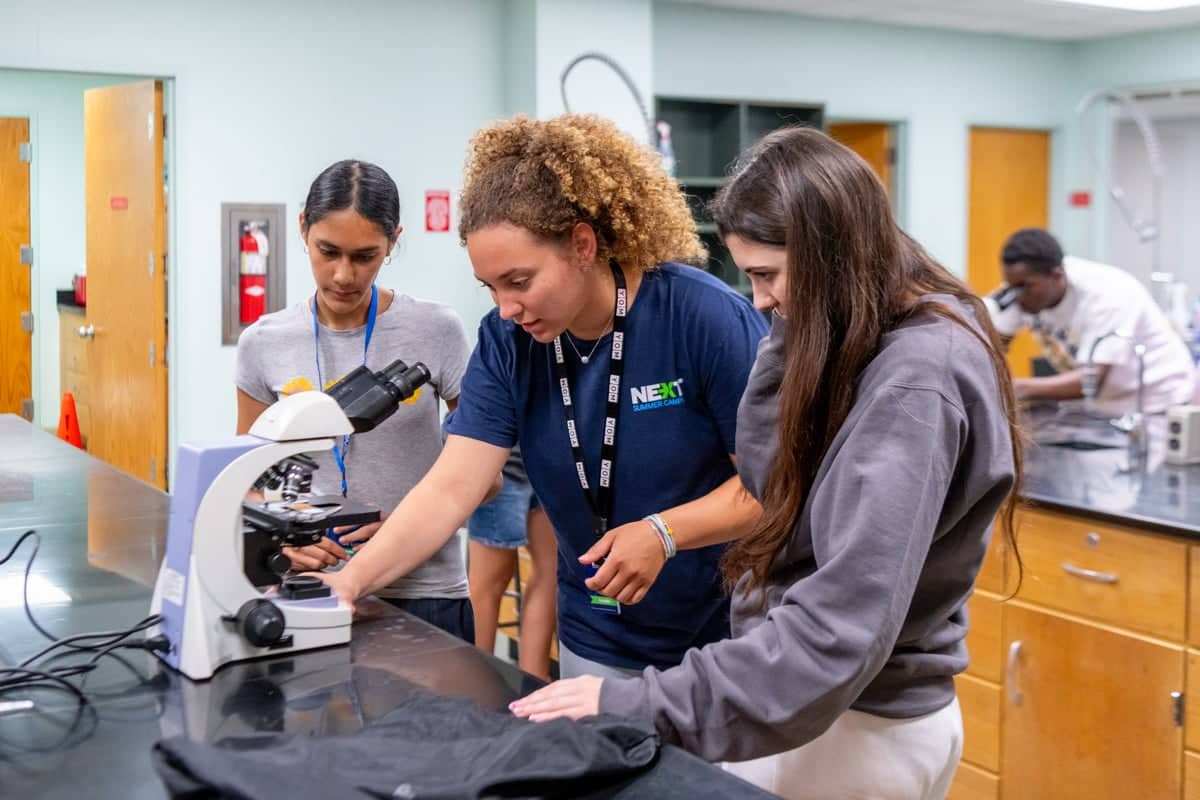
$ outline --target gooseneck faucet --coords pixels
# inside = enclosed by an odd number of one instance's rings
[[[1094,360],[1095,351],[1100,343],[1109,338],[1119,338],[1129,343],[1138,365],[1137,377],[1136,412],[1123,414],[1120,418],[1109,421],[1115,427],[1131,436],[1130,444],[1144,450],[1146,446],[1146,435],[1144,409],[1144,386],[1145,346],[1137,342],[1130,332],[1122,330],[1111,330],[1096,338],[1090,347],[1086,363],[1083,369],[1081,390],[1085,401],[1090,404],[1095,398],[1099,389],[1099,376]]]

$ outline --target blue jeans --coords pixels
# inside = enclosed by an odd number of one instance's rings
[[[537,499],[528,483],[505,478],[501,489],[497,496],[490,501],[478,507],[467,522],[469,538],[483,545],[503,549],[516,549],[526,545],[526,523],[528,512],[538,507]]]

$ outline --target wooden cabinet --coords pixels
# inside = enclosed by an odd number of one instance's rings
[[[81,433],[85,446],[89,435],[91,419],[87,386],[88,377],[88,340],[79,337],[79,329],[87,324],[84,311],[59,307],[60,386],[60,393],[71,393],[74,399]]]
[[[1188,545],[1178,540],[1113,525],[1042,512],[1022,514],[1018,547],[1025,570],[1017,598],[1105,623],[1178,641],[1184,640],[1187,608]]]
[[[1000,795],[999,778],[995,775],[966,763],[962,763],[957,771],[947,796],[947,800],[998,800]]]
[[[964,722],[963,758],[948,796],[953,800],[1022,800],[1092,798],[1160,798],[1200,800],[1200,547],[1170,536],[1063,514],[1026,509],[1018,515],[1018,549],[1023,567],[1020,573],[1003,537],[995,535],[969,603],[968,669],[955,680]]]
[[[1200,800],[1200,755],[1188,751],[1185,755],[1184,780],[1184,790],[1183,794],[1184,800]]]
[[[977,590],[967,602],[968,622],[967,646],[969,659],[967,674],[998,684],[1002,681],[1003,670],[1002,623],[1003,602],[1001,596]]]
[[[1175,716],[1179,706],[1172,696],[1184,686],[1184,653],[1181,647],[1013,602],[1005,611],[1005,638],[1013,656],[1005,677],[1002,743],[1001,796],[1007,799],[1034,800],[1038,798],[1171,798],[1180,797],[1184,731]]]
[[[962,760],[993,772],[998,772],[1000,764],[1001,687],[966,675],[956,677],[956,690],[961,708],[963,723],[963,747]]]
[[[1185,745],[1188,749],[1200,751],[1200,652],[1191,649],[1187,655],[1186,675],[1185,710]]]
[[[1200,547],[1191,546],[1189,557],[1189,610],[1188,614],[1189,628],[1188,643],[1193,646],[1200,647]]]

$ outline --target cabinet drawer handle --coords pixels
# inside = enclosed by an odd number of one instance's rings
[[[1061,566],[1064,571],[1069,574],[1078,577],[1102,583],[1110,584],[1114,584],[1118,582],[1118,575],[1111,573],[1106,573],[1078,567],[1072,564],[1064,562]]]
[[[1019,639],[1010,644],[1007,663],[1005,683],[1010,703],[1016,707],[1022,703],[1022,694],[1017,684],[1016,673],[1022,643]]]

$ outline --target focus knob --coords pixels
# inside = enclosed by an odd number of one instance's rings
[[[287,573],[291,568],[292,564],[290,559],[279,550],[275,550],[264,559],[266,569],[273,574],[281,577]]]
[[[239,610],[237,616],[237,629],[248,642],[257,647],[265,647],[278,643],[283,636],[285,629],[285,621],[282,611],[270,601],[263,598],[246,601]]]

